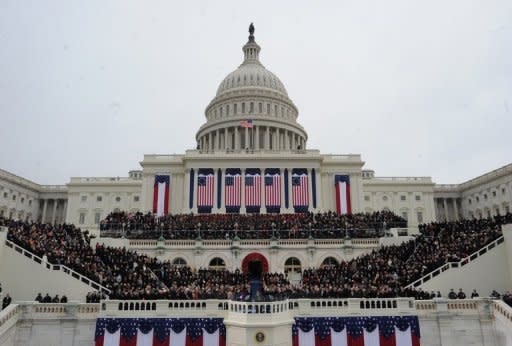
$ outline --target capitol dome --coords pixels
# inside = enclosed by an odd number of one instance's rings
[[[244,62],[240,67],[226,76],[219,86],[217,92],[217,97],[223,93],[234,89],[247,87],[251,88],[258,87],[270,89],[281,93],[287,97],[287,92],[283,84],[277,76],[267,69],[259,62]]]
[[[205,153],[226,152],[284,151],[303,151],[306,145],[307,135],[303,127],[297,123],[298,110],[289,97],[284,85],[276,75],[265,68],[259,59],[260,47],[255,41],[254,28],[251,23],[249,40],[243,47],[244,59],[241,65],[234,71],[228,74],[219,85],[215,96],[205,110],[206,122],[196,134],[197,146],[200,151]],[[251,131],[248,131],[246,126],[250,126]]]

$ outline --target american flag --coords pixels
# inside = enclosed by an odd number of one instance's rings
[[[349,175],[335,175],[335,179],[336,207],[338,214],[351,214],[351,200],[350,183],[350,179]]]
[[[220,346],[225,346],[226,342],[226,330],[222,318],[99,318],[96,323],[95,342],[95,346],[123,346],[127,345],[148,346],[167,346],[170,344],[174,346],[193,346],[197,345]]]
[[[260,207],[261,203],[261,175],[258,173],[252,174],[246,173],[245,180],[245,202],[246,206],[255,206]]]
[[[304,207],[309,205],[308,182],[308,177],[307,173],[300,173],[302,174],[292,173],[292,198],[294,207],[300,207],[298,206]]]
[[[268,207],[280,207],[281,203],[281,179],[280,174],[281,173],[277,172],[272,174],[270,173],[266,173],[264,182],[265,186],[265,205]]]
[[[241,203],[241,173],[231,174],[226,173],[225,180],[225,207],[240,207]]]
[[[197,207],[213,207],[214,201],[214,177],[213,173],[204,174],[200,173],[198,175],[197,199]]]
[[[252,119],[249,119],[245,120],[241,120],[240,122],[240,126],[243,128],[253,128],[253,123]]]
[[[366,316],[364,317],[317,317],[295,318],[295,323],[292,327],[293,346],[309,346],[340,345],[345,346],[349,345],[366,346],[420,346],[420,328],[417,316],[386,316],[372,317]]]

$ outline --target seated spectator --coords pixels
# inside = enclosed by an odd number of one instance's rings
[[[476,289],[473,289],[473,291],[471,295],[471,298],[478,298],[479,296],[478,291],[477,293]]]
[[[52,299],[52,303],[60,303],[60,300],[59,295],[57,295]]]
[[[68,301],[67,297],[66,295],[62,295],[62,297],[60,299],[60,303],[67,303]]]
[[[450,291],[448,295],[448,298],[451,299],[457,299],[457,293],[454,292],[454,289],[450,289]]]
[[[52,301],[52,300],[51,296],[47,293],[43,299],[43,303],[51,303]]]
[[[12,300],[12,299],[8,293],[7,293],[3,299],[2,304],[2,310],[6,308],[7,306],[11,304]]]
[[[462,288],[460,288],[458,293],[457,296],[458,299],[466,299],[466,295],[463,291]]]
[[[44,302],[43,301],[43,298],[41,293],[38,293],[38,294],[35,299],[35,301],[39,302],[40,303]]]

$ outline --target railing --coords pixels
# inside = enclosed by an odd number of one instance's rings
[[[0,311],[0,337],[4,333],[10,328],[16,324],[20,317],[20,314],[21,310],[18,304],[12,304],[8,306],[5,309]]]
[[[492,312],[494,317],[504,321],[509,324],[511,331],[512,329],[512,307],[508,305],[504,302],[500,300],[493,300],[492,305]]]
[[[162,315],[189,316],[216,316],[223,317],[228,309],[229,300],[218,300],[212,299],[210,300],[134,300],[130,301],[120,300],[106,300],[101,302],[101,313],[104,315],[131,315],[136,314],[153,315],[151,314]]]
[[[6,239],[5,242],[6,246],[21,254],[37,263],[41,265],[45,268],[49,270],[60,271],[84,283],[94,289],[107,294],[110,294],[111,290],[107,288],[94,281],[66,266],[58,264],[53,264],[43,260],[42,258],[23,248],[19,246],[11,241]]]
[[[414,288],[419,286],[425,283],[435,277],[448,270],[452,268],[458,268],[462,267],[475,260],[486,253],[504,242],[504,237],[502,236],[470,255],[464,258],[458,262],[450,262],[446,263],[422,277],[406,286],[406,288]]]
[[[332,299],[288,299],[279,301],[263,302],[257,302],[222,300],[138,300],[129,301],[119,300],[106,300],[101,302],[101,314],[109,316],[118,315],[122,316],[135,315],[162,315],[185,316],[203,316],[201,315],[224,317],[229,313],[239,314],[247,314],[270,315],[282,313],[286,313],[290,316],[331,314],[373,314],[412,313],[415,308],[413,298],[385,298],[363,299],[356,298],[344,299],[330,298]]]

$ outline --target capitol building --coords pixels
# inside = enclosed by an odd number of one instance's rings
[[[0,218],[47,224],[73,224],[95,236],[90,243],[93,249],[103,246],[128,250],[178,266],[245,272],[250,263],[259,262],[259,272],[285,273],[292,282],[300,282],[303,270],[348,261],[371,254],[386,246],[410,245],[416,251],[421,225],[434,222],[484,219],[510,214],[512,203],[512,163],[458,184],[435,183],[429,175],[418,177],[380,177],[359,154],[325,154],[309,146],[307,130],[300,124],[299,111],[281,80],[264,66],[251,23],[248,40],[242,47],[243,57],[240,65],[222,80],[204,113],[205,121],[195,134],[196,147],[174,155],[144,155],[139,164],[124,177],[73,177],[62,185],[42,185],[0,169]],[[512,345],[512,308],[501,301],[486,298],[492,290],[512,291],[512,224],[503,223],[503,233],[466,258],[451,261],[409,283],[407,289],[443,292],[444,297],[453,288],[475,289],[483,293],[481,299],[451,301],[446,299],[418,300],[411,298],[304,298],[257,302],[222,299],[184,300],[124,300],[106,299],[98,303],[86,303],[84,298],[93,291],[108,295],[113,292],[95,280],[62,264],[50,263],[9,238],[7,228],[0,226],[0,294],[10,293],[15,303],[0,312],[0,345],[92,345],[117,345],[121,339],[136,336],[129,345],[169,345],[169,338],[183,339],[180,345],[279,346],[325,345],[314,338],[327,333],[335,345],[378,345],[384,329],[360,328],[368,323],[388,325],[397,342],[385,345],[420,345],[429,345]],[[173,239],[125,237],[123,232],[112,237],[99,230],[103,222],[112,212],[153,213],[159,216],[181,214],[286,214],[331,212],[343,215],[389,211],[406,220],[406,227],[393,227],[382,237],[319,239],[313,237],[248,239],[242,237]],[[70,299],[67,304],[45,304],[32,301],[42,288],[46,291],[64,294]],[[141,319],[166,319],[166,330],[157,336],[157,325],[147,333],[143,331]],[[193,336],[172,328],[177,319],[186,320],[184,326],[198,328]],[[201,343],[184,342],[186,337],[202,338]],[[346,329],[335,329],[336,321],[345,323]],[[109,331],[113,322],[117,323],[119,332]],[[152,341],[141,341],[150,332]],[[349,342],[360,337],[364,343]],[[321,329],[324,322],[333,329]]]
[[[197,147],[178,155],[144,155],[140,168],[129,172],[127,177],[73,177],[64,185],[41,185],[5,171],[0,170],[0,216],[33,221],[73,223],[85,228],[97,228],[101,220],[111,211],[146,212],[154,210],[155,176],[164,177],[169,185],[165,200],[167,213],[279,213],[337,211],[349,209],[353,213],[389,210],[406,219],[411,227],[427,222],[465,218],[480,218],[510,212],[512,200],[512,164],[459,184],[453,185],[436,184],[429,176],[417,177],[379,177],[358,154],[323,154],[317,149],[309,147],[307,131],[300,125],[299,111],[288,94],[283,82],[263,65],[259,58],[261,49],[252,32],[244,46],[242,64],[221,81],[214,97],[205,110],[206,121],[198,130],[195,136]],[[239,184],[235,198],[226,198],[226,181],[233,177],[239,177],[234,184]],[[301,196],[296,196],[298,190],[291,185],[301,176],[300,185]],[[273,181],[271,187],[266,188],[265,178]],[[336,190],[339,183],[344,186],[343,191]]]

